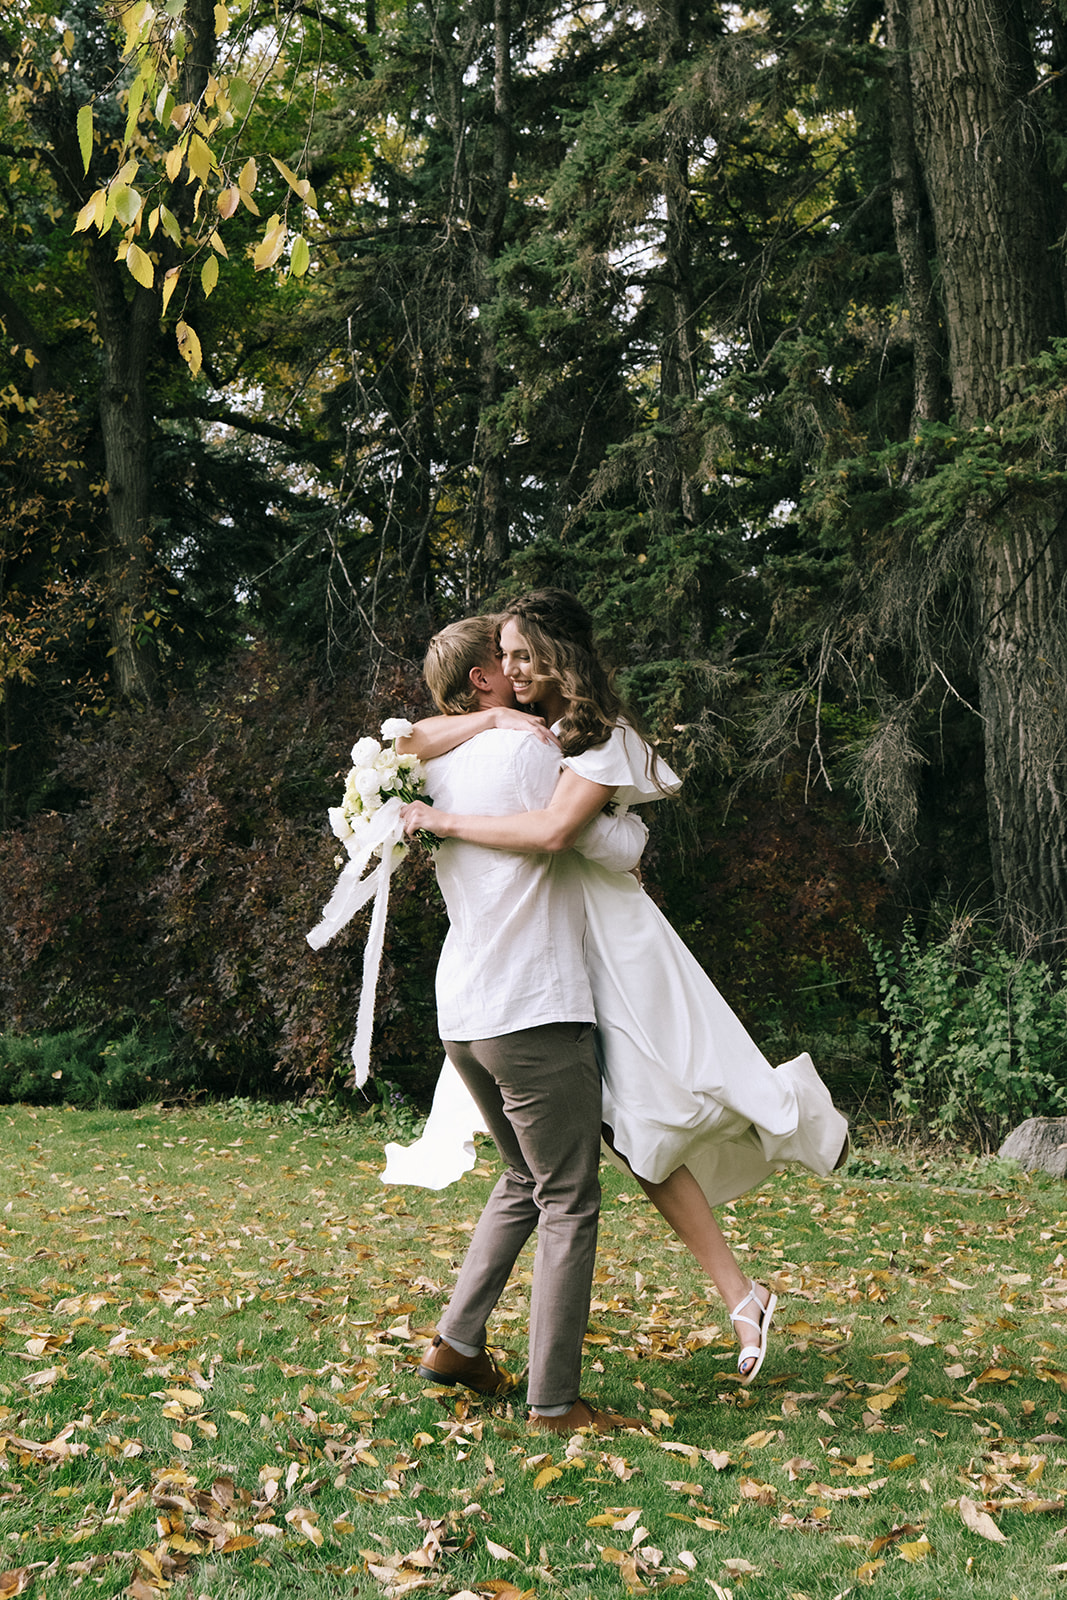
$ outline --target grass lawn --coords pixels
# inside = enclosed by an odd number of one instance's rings
[[[640,1595],[671,1587],[750,1600],[832,1600],[847,1593],[1030,1600],[1059,1593],[1067,1573],[1067,1230],[1063,1186],[967,1158],[932,1162],[863,1149],[834,1181],[787,1173],[721,1214],[736,1249],[781,1295],[775,1336],[760,1380],[748,1391],[735,1378],[736,1349],[721,1305],[646,1201],[608,1168],[585,1393],[648,1420],[648,1434],[550,1441],[527,1434],[521,1388],[513,1406],[423,1384],[414,1371],[496,1170],[488,1143],[474,1173],[442,1195],[379,1185],[379,1128],[359,1120],[328,1125],[277,1110],[99,1113],[11,1108],[0,1111],[0,1600],[30,1590],[37,1600],[73,1596],[395,1596],[418,1589],[507,1600]],[[530,1259],[523,1258],[491,1331],[511,1370],[523,1371]]]

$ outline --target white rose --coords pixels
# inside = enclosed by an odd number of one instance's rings
[[[368,736],[361,739],[353,746],[351,753],[352,766],[357,769],[366,767],[381,753],[381,746],[378,740]]]
[[[409,720],[402,718],[391,718],[382,723],[381,730],[382,739],[395,740],[401,737],[409,737],[413,732],[413,725]]]
[[[381,786],[380,774],[373,767],[364,767],[355,772],[353,778],[354,787],[364,802],[379,793]]]
[[[344,809],[340,807],[331,807],[328,811],[329,824],[335,837],[342,841],[348,838],[352,831]]]

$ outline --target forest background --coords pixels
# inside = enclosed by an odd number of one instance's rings
[[[582,596],[628,693],[686,782],[684,802],[659,810],[646,876],[670,917],[772,1056],[808,1047],[856,1084],[880,1069],[903,1115],[986,1144],[1024,1113],[1067,1110],[1065,732],[1067,7],[1059,0],[812,0],[761,6],[469,0],[303,4],[9,0],[0,19],[0,695],[0,998],[5,1096],[64,1098],[90,1073],[97,1094],[280,1093],[339,1086],[358,997],[359,925],[314,956],[304,942],[337,872],[324,810],[337,800],[351,742],[389,716],[429,710],[418,669],[426,638],[447,621],[548,581]],[[431,982],[444,923],[428,858],[412,856],[397,884],[379,998],[375,1054],[381,1092],[419,1099],[438,1062]]]

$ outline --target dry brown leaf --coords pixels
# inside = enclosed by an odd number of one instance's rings
[[[742,1498],[764,1506],[774,1505],[777,1499],[777,1491],[773,1486],[750,1478],[742,1478],[738,1484],[738,1491]]]
[[[992,1542],[1007,1542],[1007,1537],[986,1512],[980,1510],[972,1500],[965,1496],[959,1500],[959,1511],[965,1526],[971,1531]]]
[[[625,1588],[629,1594],[643,1595],[651,1592],[641,1581],[636,1560],[632,1555],[626,1555],[619,1564],[621,1578]]]
[[[0,1573],[0,1600],[9,1600],[29,1589],[34,1580],[34,1571],[29,1565],[16,1569],[11,1569]]]
[[[741,1580],[762,1575],[764,1570],[754,1565],[744,1558],[736,1557],[723,1559],[723,1565],[730,1577]]]
[[[894,1526],[888,1534],[877,1537],[871,1542],[868,1553],[871,1557],[876,1556],[884,1549],[900,1541],[905,1540],[916,1534],[922,1534],[924,1525],[908,1523]]]
[[[159,1600],[162,1588],[144,1578],[141,1574],[136,1574],[123,1593],[133,1600]]]
[[[32,1389],[51,1387],[58,1379],[67,1375],[67,1368],[63,1366],[54,1366],[32,1374],[22,1381],[23,1386]]]

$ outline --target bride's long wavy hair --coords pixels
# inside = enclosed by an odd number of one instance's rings
[[[604,667],[595,650],[592,618],[574,595],[564,590],[548,588],[529,592],[506,605],[498,620],[501,624],[510,616],[516,623],[529,646],[537,675],[554,680],[568,704],[557,730],[564,755],[576,755],[607,741],[621,716],[634,721],[614,686],[615,670]]]

